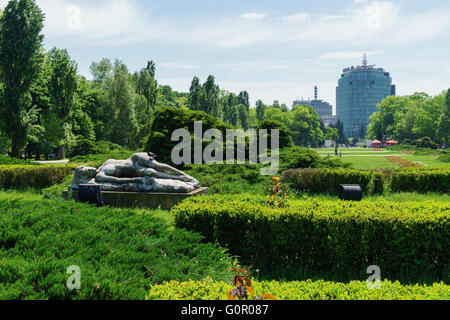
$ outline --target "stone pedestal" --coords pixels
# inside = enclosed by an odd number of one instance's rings
[[[208,188],[201,187],[189,193],[151,193],[119,192],[103,191],[101,192],[103,201],[107,206],[122,208],[145,208],[154,209],[159,208],[168,210],[186,198],[208,193]],[[79,202],[78,191],[72,191],[72,199]],[[64,191],[63,196],[65,199],[69,199],[69,191]]]

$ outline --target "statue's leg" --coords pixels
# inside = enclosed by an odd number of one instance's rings
[[[169,174],[164,172],[159,171],[155,171],[157,170],[150,168],[148,168],[144,170],[144,175],[148,177],[152,177],[160,179],[164,179],[177,180],[188,182],[193,182],[193,178],[184,174],[180,175]]]

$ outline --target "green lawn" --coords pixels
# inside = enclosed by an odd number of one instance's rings
[[[386,169],[393,168],[391,169],[399,168],[397,165],[391,162],[384,157],[376,156],[372,157],[348,156],[343,156],[343,162],[352,164],[352,168],[364,170],[375,169]]]
[[[400,167],[384,157],[395,156],[413,162],[415,162],[423,166],[449,166],[450,164],[440,161],[438,157],[438,151],[434,150],[424,150],[420,149],[411,151],[417,151],[411,154],[407,152],[402,152],[401,150],[391,149],[385,149],[381,150],[377,149],[355,148],[342,148],[338,150],[342,153],[343,157],[342,158],[344,162],[351,164],[353,168],[362,170],[377,169],[392,169]],[[326,156],[329,154],[334,157],[335,153],[334,149],[316,149],[321,156]]]

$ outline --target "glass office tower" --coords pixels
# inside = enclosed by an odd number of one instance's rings
[[[337,88],[336,97],[337,116],[343,123],[346,136],[350,138],[357,136],[362,138],[361,131],[367,132],[367,126],[369,123],[369,117],[378,110],[376,106],[385,98],[390,95],[395,95],[396,89],[395,85],[392,85],[392,79],[389,73],[380,68],[376,68],[372,65],[367,65],[367,59],[364,55],[363,65],[356,67],[351,67],[344,69]]]

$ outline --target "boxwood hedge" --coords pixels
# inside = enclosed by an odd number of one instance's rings
[[[310,280],[301,282],[288,282],[282,283],[274,281],[253,282],[253,288],[258,296],[265,293],[269,293],[279,300],[450,300],[450,286],[440,283],[436,283],[431,286],[425,286],[413,285],[415,286],[402,285],[398,282],[382,281],[380,285],[380,289],[369,289],[366,282],[353,281],[349,284],[320,281],[313,281]],[[225,282],[214,282],[212,279],[208,278],[202,281],[192,281],[180,283],[175,281],[167,282],[161,285],[154,285],[146,296],[146,300],[228,300],[227,294],[234,286]],[[254,299],[250,293],[249,299]]]
[[[216,242],[229,249],[232,254],[240,256],[242,262],[273,274],[281,269],[302,270],[308,272],[322,272],[335,275],[340,279],[361,279],[357,276],[366,274],[367,268],[372,265],[378,265],[387,279],[416,282],[421,281],[450,281],[450,203],[429,201],[421,202],[395,203],[384,200],[377,202],[370,201],[354,202],[312,200],[308,201],[290,201],[287,208],[272,208],[258,201],[248,200],[244,202],[226,198],[219,200],[217,196],[213,198],[201,197],[187,200],[172,209],[175,217],[177,227],[200,232],[209,242]]]
[[[394,192],[435,192],[446,193],[450,192],[450,169],[441,167],[435,168],[412,168],[397,170],[378,170],[366,171],[351,169],[293,169],[282,172],[284,181],[289,182],[294,188],[302,191],[336,193],[338,192],[340,184],[360,184],[365,193],[379,193],[385,190],[390,190]],[[376,189],[376,180],[380,180],[380,188]]]
[[[30,187],[43,188],[48,187],[54,184],[61,183],[64,179],[66,177],[73,172],[75,166],[30,166],[13,165],[9,166],[0,166],[0,188],[15,188]]]

